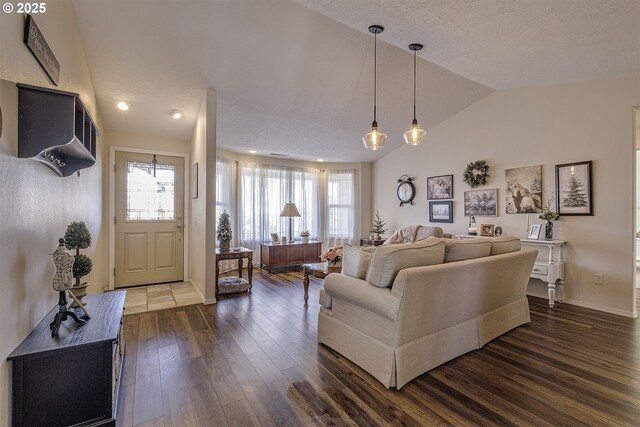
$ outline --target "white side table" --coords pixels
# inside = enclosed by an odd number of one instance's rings
[[[534,240],[525,238],[521,238],[522,245],[537,246],[542,246],[548,248],[548,258],[546,261],[540,260],[536,260],[531,276],[533,278],[539,279],[548,283],[548,288],[549,306],[553,309],[556,292],[556,282],[557,284],[559,302],[564,302],[565,297],[564,282],[564,263],[563,247],[567,242],[563,240]]]
[[[559,302],[564,302],[565,297],[564,280],[564,263],[563,247],[567,242],[563,240],[536,240],[524,238],[520,238],[522,245],[542,247],[548,248],[548,260],[536,260],[530,277],[538,279],[548,283],[548,290],[549,306],[553,309],[556,293],[556,283]],[[459,234],[454,237],[459,240],[466,240],[475,238],[479,236]]]

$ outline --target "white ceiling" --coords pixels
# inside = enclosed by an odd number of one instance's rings
[[[256,148],[260,154],[287,153],[293,158],[307,160],[322,157],[329,161],[372,161],[402,145],[402,135],[412,120],[412,57],[406,46],[413,41],[425,44],[418,65],[418,119],[422,127],[431,128],[491,92],[493,88],[519,87],[640,73],[640,1],[636,0],[516,0],[393,0],[264,0],[152,1],[74,0],[74,6],[105,128],[190,140],[205,87],[218,91],[218,147],[241,152]],[[369,128],[372,120],[373,38],[365,28],[374,23],[386,26],[378,45],[378,120],[380,129],[390,135],[385,149],[375,152],[365,150],[360,138]],[[115,99],[131,101],[133,108],[127,115],[114,110]],[[166,112],[174,108],[185,111],[185,120],[173,121]]]

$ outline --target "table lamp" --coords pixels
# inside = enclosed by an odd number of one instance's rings
[[[290,201],[285,204],[281,213],[280,212],[280,217],[289,217],[289,238],[288,243],[294,243],[292,232],[292,217],[301,217],[301,215],[297,209],[296,205]]]

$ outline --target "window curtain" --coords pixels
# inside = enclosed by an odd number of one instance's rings
[[[238,232],[237,221],[234,220],[235,216],[234,208],[235,204],[233,187],[235,182],[236,166],[235,162],[226,158],[218,156],[216,159],[216,227],[221,213],[225,211],[230,215],[232,230],[232,238],[231,247],[238,246],[234,243],[238,242]],[[232,259],[227,261],[222,261],[219,266],[221,272],[225,272],[237,268],[237,263]],[[216,239],[216,248],[219,248],[219,243]]]
[[[240,228],[238,233],[239,245],[254,250],[254,257],[259,265],[259,243],[271,242],[271,233],[278,233],[279,238],[288,238],[288,218],[279,216],[286,202],[294,202],[300,213],[301,218],[293,218],[293,238],[299,238],[300,231],[309,230],[312,236],[318,236],[319,212],[319,170],[312,170],[242,162],[239,164],[238,203],[237,222]]]
[[[325,241],[326,247],[348,244],[352,244],[354,239],[355,207],[355,170],[340,169],[338,170],[329,170],[327,174],[325,229]]]

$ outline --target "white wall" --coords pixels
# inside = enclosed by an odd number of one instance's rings
[[[481,159],[489,161],[491,178],[485,188],[499,188],[499,217],[477,217],[478,222],[500,224],[506,234],[525,235],[526,215],[505,215],[504,210],[504,169],[543,164],[543,190],[548,194],[555,190],[555,165],[577,161],[593,160],[594,216],[578,217],[562,217],[556,224],[556,238],[567,239],[566,294],[569,302],[626,315],[634,315],[633,277],[635,264],[633,260],[633,195],[634,175],[633,106],[640,105],[640,76],[544,87],[499,91],[491,94],[430,130],[423,145],[415,147],[406,146],[390,153],[374,163],[373,181],[374,185],[373,210],[378,209],[392,229],[412,224],[428,224],[428,212],[425,191],[426,177],[443,174],[454,174],[454,224],[439,224],[448,233],[466,233],[468,218],[464,217],[463,192],[471,187],[462,182],[462,173],[467,163]],[[397,179],[402,173],[416,177],[416,206],[399,207],[396,195]],[[535,279],[530,285],[530,291],[544,296],[544,286]],[[604,272],[604,286],[592,284],[595,272]],[[535,215],[530,215],[531,221],[540,222]]]
[[[17,158],[17,92],[15,81],[52,88],[22,41],[24,19],[22,15],[2,13],[0,29],[0,80],[0,108],[2,112],[2,132],[0,136],[0,270],[0,287],[2,294],[0,303],[0,425],[10,425],[9,363],[5,359],[14,349],[57,303],[57,293],[50,287],[55,270],[49,254],[56,248],[58,238],[62,237],[68,224],[75,219],[85,221],[93,237],[93,245],[86,252],[94,261],[93,271],[87,278],[90,283],[89,292],[100,292],[107,280],[106,253],[106,227],[102,220],[102,139],[98,140],[97,165],[81,171],[81,176],[59,177],[47,167],[31,160]],[[46,14],[36,16],[36,21],[61,65],[59,89],[78,93],[103,131],[96,109],[94,92],[71,4],[67,1],[48,2]]]
[[[191,199],[190,212],[190,218],[187,224],[189,235],[189,277],[204,298],[206,303],[215,303],[215,227],[216,223],[215,212],[216,122],[216,93],[212,90],[207,90],[204,96],[198,116],[192,139],[190,157],[191,163],[190,168],[198,162],[198,199]]]

